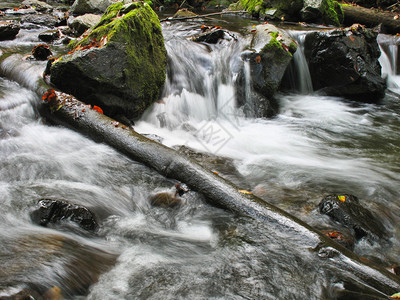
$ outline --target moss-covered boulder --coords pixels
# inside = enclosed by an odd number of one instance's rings
[[[252,14],[252,16],[259,17],[285,20],[290,21],[301,21],[319,23],[338,26],[343,22],[343,12],[340,5],[336,1],[330,0],[296,0],[292,1],[280,0],[239,0],[238,2],[230,6],[230,10],[245,10]]]
[[[381,76],[381,66],[379,62],[379,58],[381,53],[377,41],[377,33],[358,24],[351,26],[351,27],[326,31],[317,31],[307,34],[305,41],[305,54],[308,64],[314,89],[328,95],[339,96],[362,102],[377,102],[384,96],[386,87],[385,81]]]
[[[291,61],[297,48],[296,42],[284,31],[271,24],[263,24],[252,27],[252,38],[249,50],[242,53],[242,58],[249,66],[247,73],[245,67],[239,74],[237,92],[240,106],[245,105],[245,111],[250,111],[247,115],[255,117],[265,117],[273,115],[276,111],[276,108],[271,101],[278,89],[286,69]],[[252,90],[256,93],[249,95],[244,86],[250,81]]]
[[[97,25],[91,29],[89,34],[82,37],[73,44],[74,50],[69,54],[62,56],[53,63],[50,70],[50,81],[64,92],[71,94],[88,103],[99,106],[103,109],[104,113],[112,116],[123,115],[131,119],[139,117],[148,106],[158,99],[165,80],[166,60],[166,52],[160,24],[157,16],[148,4],[138,3],[133,3],[125,5],[120,2],[110,6]]]
[[[344,17],[343,12],[339,3],[335,1],[329,0],[304,0],[304,4],[301,10],[300,15],[302,21],[324,23],[322,24],[340,26],[343,22]]]

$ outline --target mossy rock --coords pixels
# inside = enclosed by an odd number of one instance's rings
[[[338,2],[331,0],[304,0],[304,6],[301,11],[301,17],[302,21],[323,23],[329,25],[339,26],[342,24],[344,17],[343,12],[341,6]]]
[[[74,48],[73,52],[62,57],[55,61],[51,68],[51,82],[63,91],[73,95],[79,99],[91,104],[100,106],[106,114],[113,116],[124,115],[130,119],[138,118],[148,106],[158,99],[165,80],[165,74],[167,57],[159,19],[149,5],[145,3],[138,2],[129,4],[117,3],[110,6],[97,25],[91,29],[89,34],[83,36],[72,44]]]
[[[278,111],[277,104],[273,101],[273,97],[278,89],[286,69],[290,63],[297,48],[296,42],[284,31],[279,29],[271,24],[263,24],[252,27],[252,31],[253,37],[249,46],[249,50],[242,53],[242,60],[249,63],[252,89],[253,94],[246,96],[245,85],[246,82],[244,69],[238,74],[237,85],[238,105],[243,108],[246,116],[253,117],[273,117]]]
[[[297,47],[296,43],[286,32],[279,29],[271,24],[262,24],[253,28],[253,36],[250,47],[254,50],[250,64],[252,68],[252,78],[254,89],[266,97],[270,98],[276,93],[286,69],[292,59]]]

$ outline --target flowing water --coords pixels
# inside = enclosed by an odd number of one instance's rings
[[[176,182],[120,154],[108,146],[94,142],[68,129],[47,125],[36,111],[40,100],[34,90],[46,64],[26,60],[31,48],[38,43],[37,35],[43,28],[22,30],[15,41],[0,43],[0,196],[0,296],[15,293],[22,289],[30,289],[42,294],[54,286],[59,288],[66,299],[332,299],[347,286],[360,286],[358,290],[372,292],[344,270],[339,270],[327,260],[322,260],[300,239],[289,232],[277,232],[252,219],[236,216],[207,204],[201,194],[191,191],[183,196],[186,203],[181,210],[168,210],[150,207],[148,197],[156,192],[171,190]],[[389,229],[392,237],[387,243],[361,241],[354,251],[385,266],[398,263],[400,233],[395,225],[399,222],[400,189],[398,184],[400,177],[399,143],[400,107],[395,84],[381,105],[356,104],[339,98],[322,97],[312,93],[309,85],[298,85],[299,92],[279,95],[280,112],[274,119],[249,119],[236,107],[235,86],[237,75],[243,63],[239,57],[247,40],[238,33],[216,45],[204,45],[195,43],[187,38],[199,31],[200,23],[165,24],[163,28],[169,55],[168,77],[161,100],[146,112],[135,128],[138,132],[157,134],[167,146],[185,146],[222,157],[230,164],[229,169],[216,167],[215,171],[318,228],[333,226],[328,219],[321,217],[316,208],[323,196],[332,193],[352,193],[359,197],[363,205],[374,212]],[[42,198],[64,200],[89,207],[97,216],[101,229],[95,234],[86,233],[71,224],[46,228],[33,224],[29,215]],[[382,58],[388,79],[396,82],[396,75],[391,66],[392,51]],[[298,63],[299,75],[306,71],[304,63]]]

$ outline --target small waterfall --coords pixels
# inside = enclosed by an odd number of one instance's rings
[[[176,129],[186,123],[197,124],[203,121],[218,119],[224,120],[234,118],[236,114],[236,105],[235,80],[243,63],[240,57],[243,45],[239,38],[228,38],[215,45],[207,45],[196,43],[188,39],[187,36],[171,35],[166,32],[166,45],[169,57],[169,63],[166,82],[161,100],[145,113],[142,120],[163,128]],[[177,29],[164,28],[164,32]]]
[[[297,41],[298,47],[293,57],[293,61],[288,71],[289,78],[291,89],[295,90],[303,94],[309,94],[313,92],[313,89],[311,77],[306,59],[304,53],[304,45],[305,39],[307,32],[301,31],[288,31],[291,37]]]
[[[398,37],[380,34],[378,37],[378,41],[381,52],[381,55],[379,59],[382,69],[382,77],[387,79],[387,85],[389,89],[398,90],[400,89],[400,77],[397,73],[398,53],[398,41],[399,41]]]

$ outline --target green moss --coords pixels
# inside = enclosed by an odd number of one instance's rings
[[[261,9],[265,10],[263,0],[241,0],[237,3],[240,8],[245,10],[249,12],[250,13],[259,13]]]
[[[290,47],[286,46],[286,48],[279,40],[278,42],[277,36],[280,35],[276,32],[271,32],[270,35],[271,35],[271,39],[268,44],[267,44],[262,48],[261,52],[273,54],[274,59],[286,61],[288,57],[292,57],[292,52],[290,51]]]
[[[160,88],[163,84],[165,80],[166,58],[166,52],[160,24],[158,17],[148,4],[139,2],[124,5],[121,3],[117,3],[110,6],[105,13],[98,24],[92,30],[89,35],[77,40],[72,44],[74,47],[87,45],[95,39],[99,41],[107,37],[107,42],[105,47],[115,47],[121,49],[126,49],[127,64],[123,76],[125,78],[130,89],[134,91],[138,96],[135,110],[142,111],[148,106],[149,101],[152,102],[158,98],[160,93]]]
[[[321,8],[322,18],[325,23],[328,24],[336,26],[340,26],[343,21],[344,18],[343,11],[340,4],[336,1],[328,0],[322,2]]]

